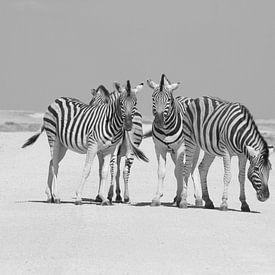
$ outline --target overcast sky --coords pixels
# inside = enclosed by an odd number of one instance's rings
[[[111,91],[113,81],[125,82],[129,78],[133,86],[149,78],[159,82],[161,73],[166,73],[170,81],[179,81],[183,84],[174,94],[194,97],[205,95],[213,95],[232,101],[239,101],[248,107],[255,118],[275,118],[275,1],[257,0],[221,0],[213,1],[199,0],[157,1],[143,0],[133,1],[77,0],[73,1],[63,0],[0,0],[0,88],[1,94],[0,109],[17,109],[43,112],[54,99],[63,96],[76,97],[85,102],[89,101],[89,89],[104,83]],[[146,86],[138,95],[140,110],[146,115],[151,114],[151,90]]]

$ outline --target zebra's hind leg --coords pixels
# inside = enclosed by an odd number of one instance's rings
[[[59,140],[56,140],[51,148],[51,152],[52,158],[50,161],[49,166],[48,178],[47,183],[47,187],[45,192],[47,196],[47,202],[54,203],[60,203],[60,198],[58,194],[58,184],[57,179],[59,167],[59,163],[64,157],[66,153],[67,149],[66,147],[61,144]]]
[[[130,202],[129,191],[128,183],[130,174],[130,170],[133,162],[133,156],[129,157],[131,158],[126,158],[125,160],[125,164],[123,172],[124,184],[124,201],[125,203],[129,203]]]
[[[250,210],[249,206],[246,201],[245,190],[245,172],[246,164],[247,160],[246,157],[240,156],[238,157],[239,161],[239,173],[238,177],[240,185],[240,194],[239,199],[241,202],[241,211],[248,212],[250,212]]]
[[[198,167],[199,172],[200,176],[201,185],[202,193],[202,197],[205,202],[205,208],[210,209],[214,209],[214,205],[212,201],[209,196],[207,185],[207,176],[209,169],[215,158],[215,156],[213,155],[211,155],[205,152],[202,160]]]

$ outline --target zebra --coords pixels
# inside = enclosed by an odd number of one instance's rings
[[[184,115],[186,106],[192,101],[192,99],[183,97],[176,97],[175,99],[172,92],[178,88],[180,83],[171,83],[163,73],[159,85],[150,79],[147,82],[148,86],[154,90],[152,96],[153,106],[152,108],[154,119],[152,126],[152,133],[158,165],[158,175],[157,192],[151,203],[152,206],[158,206],[161,204],[160,199],[163,195],[163,186],[166,169],[166,156],[169,152],[175,165],[174,174],[177,181],[177,191],[175,201],[176,205],[182,208],[187,208],[187,199],[182,197],[183,189],[187,189],[187,181],[183,180],[183,175],[185,151],[185,147],[183,131],[184,124],[183,123]],[[199,189],[196,182],[194,182],[194,190],[197,207],[202,205],[202,200],[199,193]]]
[[[254,120],[248,109],[243,105],[239,103],[233,103],[208,96],[204,96],[196,99],[187,106],[185,114],[184,125],[186,149],[186,160],[184,174],[187,179],[190,173],[191,168],[198,152],[197,147],[199,146],[205,153],[204,157],[199,167],[202,189],[202,197],[205,202],[205,208],[214,208],[213,203],[209,197],[206,177],[210,166],[216,156],[220,156],[223,158],[224,170],[224,187],[220,209],[223,210],[228,210],[228,188],[231,178],[231,169],[230,165],[232,156],[237,156],[239,160],[239,174],[241,211],[250,211],[249,207],[246,201],[244,188],[246,163],[248,158],[250,163],[247,174],[248,178],[256,191],[257,197],[259,201],[264,201],[269,198],[268,179],[271,168],[271,164],[269,160],[269,150],[266,142],[260,133]]]
[[[114,82],[115,92],[111,94],[105,93],[104,89],[99,89],[104,95],[97,99],[103,98],[108,103],[89,106],[76,99],[65,97],[58,98],[50,105],[44,116],[42,126],[40,132],[31,137],[23,144],[22,148],[33,144],[45,129],[47,136],[51,155],[46,192],[48,202],[60,203],[58,192],[57,178],[59,163],[63,158],[67,150],[69,149],[78,153],[86,154],[86,158],[81,180],[76,191],[76,195],[75,204],[81,204],[82,200],[81,195],[95,156],[97,153],[100,164],[100,179],[99,194],[102,200],[102,205],[108,205],[109,201],[104,197],[104,190],[109,168],[109,162],[117,144],[121,141],[123,133],[122,128],[123,124],[127,131],[130,131],[132,127],[132,118],[135,112],[137,100],[136,93],[143,88],[143,83],[139,84],[135,88],[131,88],[130,81],[127,81],[126,87]]]
[[[125,156],[125,163],[123,172],[124,186],[124,202],[129,203],[130,201],[128,183],[130,174],[130,170],[133,163],[135,154],[132,150],[128,150],[129,146],[128,134],[127,136],[124,128],[123,131],[123,139],[122,143],[118,145],[117,151],[116,155],[112,157],[111,162],[111,183],[108,194],[108,198],[110,202],[112,202],[114,186],[114,178],[116,182],[116,197],[115,202],[121,203],[122,201],[120,185],[119,181],[120,177],[120,166],[121,158]],[[132,119],[132,123],[133,123],[131,131],[129,131],[129,137],[132,143],[137,147],[141,144],[143,136],[142,117],[141,113],[136,109]],[[100,104],[104,102],[104,96],[98,95],[98,89],[91,89],[91,93],[92,97],[90,101],[89,105]],[[101,202],[101,199],[99,195],[96,196],[96,201]],[[149,161],[145,155],[142,159],[147,162]],[[101,87],[101,89],[105,89],[104,93],[108,92],[105,87]],[[117,167],[117,171],[115,171],[115,167]],[[117,166],[115,163],[117,160]]]

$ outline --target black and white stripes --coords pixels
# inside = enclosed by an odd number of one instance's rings
[[[232,156],[238,156],[240,171],[239,178],[241,186],[241,190],[240,199],[242,203],[242,210],[249,211],[249,208],[245,201],[244,188],[244,171],[247,158],[250,163],[248,171],[248,177],[257,193],[257,198],[262,201],[266,200],[269,196],[269,192],[267,183],[270,169],[271,167],[268,158],[268,148],[267,144],[261,135],[251,115],[245,106],[238,103],[231,103],[220,99],[208,97],[202,97],[196,99],[188,105],[185,115],[184,122],[186,149],[187,153],[186,160],[185,174],[188,176],[195,152],[198,146],[205,151],[205,157],[200,167],[201,178],[203,197],[206,203],[206,207],[212,208],[213,204],[209,197],[207,190],[206,181],[207,172],[215,156],[223,156],[225,173],[224,180],[224,189],[221,208],[227,210],[228,188],[231,177],[230,161]]]

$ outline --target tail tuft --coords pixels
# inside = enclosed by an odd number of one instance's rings
[[[125,137],[130,150],[132,151],[137,159],[142,160],[146,162],[149,162],[149,160],[144,153],[133,144],[129,135],[129,132],[127,131],[125,131]]]
[[[42,127],[40,132],[36,134],[31,137],[23,144],[21,148],[24,148],[28,146],[33,144],[38,138],[43,131],[44,129],[44,127]]]

